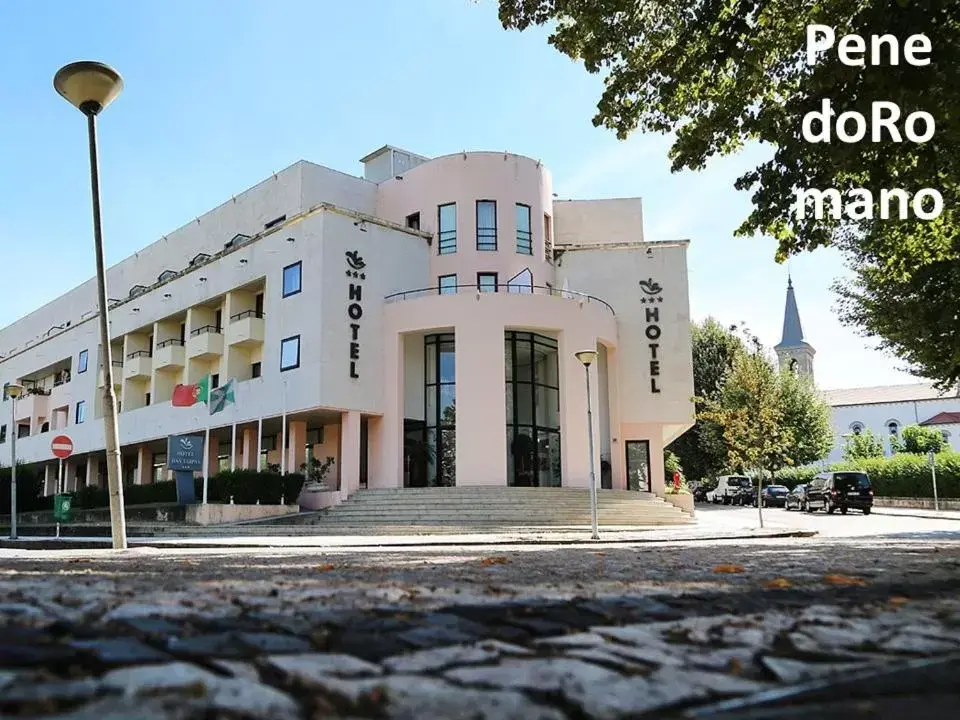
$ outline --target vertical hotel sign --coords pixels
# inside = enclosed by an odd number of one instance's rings
[[[366,277],[363,271],[366,263],[356,250],[345,252],[347,267],[346,275],[349,279],[347,313],[350,332],[349,353],[349,377],[354,380],[359,378],[357,367],[360,357],[359,331],[361,326],[360,322],[363,315],[362,300],[362,282]]]
[[[659,341],[662,333],[659,306],[663,301],[662,293],[663,287],[651,278],[638,282],[643,294],[640,301],[644,306],[645,320],[644,334],[648,342],[649,357],[650,393],[657,394],[661,392],[658,382],[660,374],[660,345]]]

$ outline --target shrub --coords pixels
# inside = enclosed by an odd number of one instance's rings
[[[44,498],[42,494],[44,489],[44,477],[30,468],[17,464],[17,506],[18,512],[25,512],[52,509],[52,499]],[[10,513],[11,473],[9,467],[2,467],[0,471],[0,514],[8,515]]]

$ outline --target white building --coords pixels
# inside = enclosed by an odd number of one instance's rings
[[[938,428],[952,449],[960,451],[960,388],[947,392],[939,392],[929,383],[828,390],[822,391],[832,410],[832,419],[836,442],[826,461],[830,463],[841,461],[845,435],[858,434],[867,429],[883,442],[886,456],[892,455],[891,438],[898,437],[905,426],[918,424]],[[813,359],[816,351],[804,338],[792,281],[788,280],[782,339],[775,348],[781,367],[789,367],[813,377]]]
[[[254,468],[268,461],[295,472],[310,456],[335,458],[332,504],[361,488],[431,485],[587,486],[590,473],[585,372],[575,352],[593,350],[598,358],[590,367],[596,451],[592,465],[607,487],[663,492],[663,447],[693,424],[686,241],[645,242],[640,200],[555,201],[549,171],[538,161],[507,153],[461,153],[430,159],[386,145],[363,159],[364,177],[354,177],[301,160],[109,269],[111,343],[125,483],[148,483],[166,476],[166,437],[205,428],[206,406],[172,407],[173,387],[210,376],[213,386],[237,378],[236,403],[212,418],[210,468]],[[45,467],[48,493],[55,490],[51,437],[66,432],[76,448],[67,468],[67,488],[106,483],[96,283],[91,280],[0,331],[0,380],[26,386],[12,422],[9,398],[0,407],[0,444],[16,431],[18,459]],[[433,460],[419,462],[411,447],[429,445]]]

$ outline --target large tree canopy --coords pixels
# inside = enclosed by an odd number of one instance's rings
[[[773,150],[771,159],[737,179],[736,188],[752,192],[753,209],[737,231],[742,235],[761,233],[778,239],[777,259],[828,244],[842,245],[858,282],[844,293],[844,320],[882,338],[884,345],[914,364],[915,370],[947,384],[960,379],[960,320],[949,308],[960,307],[960,290],[954,281],[947,296],[939,292],[943,273],[960,266],[957,201],[960,197],[960,2],[953,0],[507,0],[499,0],[502,25],[522,30],[533,24],[552,24],[551,44],[593,72],[603,72],[606,83],[593,124],[615,130],[621,140],[634,130],[676,134],[670,155],[674,169],[702,169],[711,157],[735,152],[749,142],[759,141]],[[936,133],[925,143],[862,140],[854,142],[809,143],[800,134],[804,115],[821,107],[823,99],[830,99],[838,113],[853,110],[870,118],[872,101],[896,102],[904,114],[924,110],[936,119]],[[845,198],[852,189],[865,188],[877,199],[882,189],[902,188],[911,195],[927,187],[942,193],[945,208],[937,221],[871,219],[796,217],[795,189],[837,189]],[[870,36],[893,33],[903,43],[912,34],[925,34],[932,41],[931,64],[920,68],[900,60],[898,65],[851,67],[842,63],[834,46],[811,66],[806,63],[807,24],[835,27],[836,39],[853,32],[866,38],[869,58]],[[939,301],[933,310],[923,303]]]

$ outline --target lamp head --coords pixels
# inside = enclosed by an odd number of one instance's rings
[[[118,96],[123,88],[123,81],[119,73],[109,66],[102,63],[90,61],[81,61],[66,65],[57,72],[54,79],[54,86],[58,93],[87,116],[95,116]]]
[[[592,350],[586,350],[575,353],[575,355],[580,362],[587,368],[597,360],[597,352]]]
[[[15,399],[21,396],[23,393],[24,388],[20,385],[11,383],[6,388],[7,396]]]

